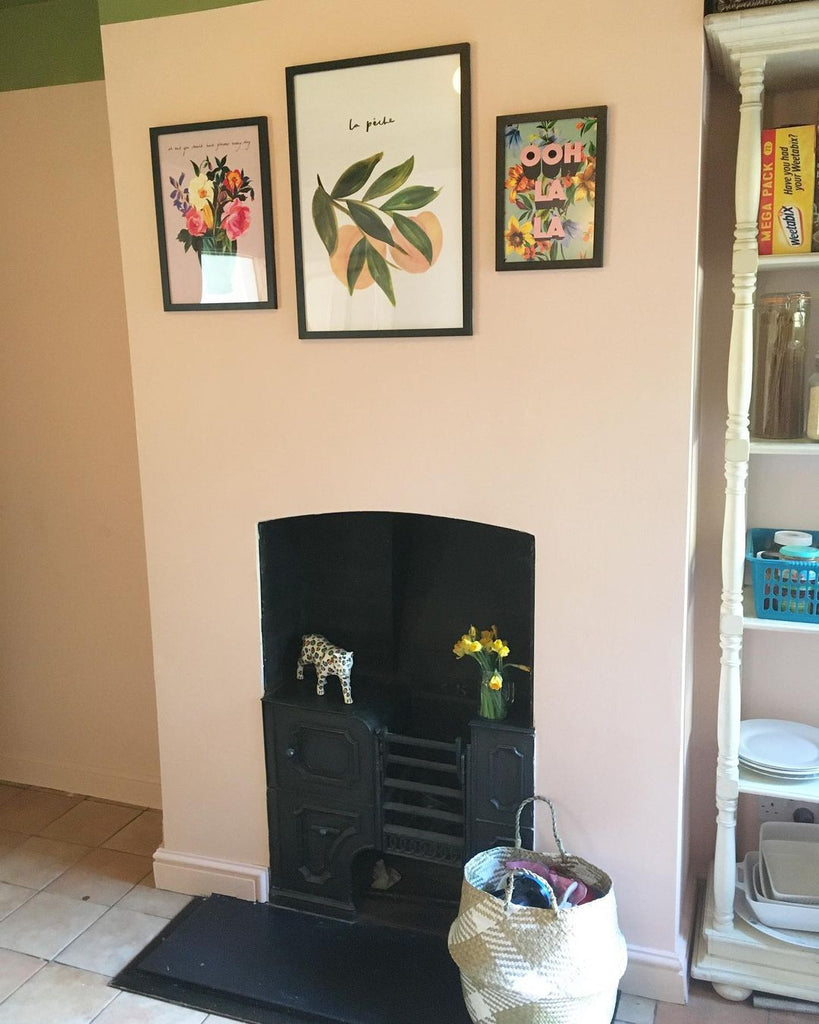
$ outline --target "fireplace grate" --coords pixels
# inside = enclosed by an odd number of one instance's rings
[[[414,737],[386,731],[382,735],[383,746],[382,767],[382,833],[385,852],[424,861],[459,866],[463,860],[465,819],[464,806],[464,751],[461,739],[450,742]]]

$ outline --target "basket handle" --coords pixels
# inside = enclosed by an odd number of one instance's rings
[[[507,914],[511,908],[514,883],[516,877],[527,877],[537,881],[546,891],[549,897],[550,904],[548,909],[556,912],[558,905],[556,895],[551,885],[547,879],[542,876],[523,868],[514,868],[507,871],[504,887],[504,910]]]
[[[568,856],[558,832],[557,825],[557,815],[553,802],[548,798],[536,795],[522,801],[516,812],[515,823],[515,842],[517,848],[521,848],[522,843],[520,822],[523,809],[529,804],[538,801],[546,803],[550,809],[552,824],[552,830],[556,845],[562,859],[566,860]]]

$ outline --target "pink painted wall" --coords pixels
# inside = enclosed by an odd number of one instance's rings
[[[535,665],[538,789],[558,801],[566,846],[605,866],[615,879],[621,922],[631,950],[629,990],[679,999],[684,962],[684,768],[690,724],[689,574],[702,70],[701,2],[637,0],[628,9],[600,0],[520,14],[482,1],[466,7],[429,1],[335,7],[306,0],[294,12],[267,0],[243,7],[102,27],[145,517],[167,850],[250,864],[267,862],[255,528],[259,519],[343,509],[390,509],[471,518],[533,532],[538,550]],[[475,335],[468,338],[302,341],[297,338],[284,76],[286,65],[460,41],[472,43],[474,188]],[[149,126],[259,114],[269,117],[280,308],[271,312],[162,312],[148,143]],[[610,131],[605,267],[595,270],[500,275],[494,271],[494,118],[499,113],[608,103]],[[539,820],[539,841],[548,844],[546,821]]]
[[[3,207],[3,243],[0,247],[0,308],[2,312],[2,365],[0,369],[0,466],[3,476],[2,607],[0,637],[0,778],[159,807],[160,797],[156,711],[136,438],[104,83],[92,82],[0,93],[0,131],[13,183]]]

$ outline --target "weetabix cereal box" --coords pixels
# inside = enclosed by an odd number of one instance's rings
[[[762,163],[758,234],[758,247],[760,255],[810,253],[811,247],[816,166],[816,125],[803,125],[783,128],[765,129],[762,133]]]

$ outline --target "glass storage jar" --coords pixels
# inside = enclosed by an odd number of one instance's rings
[[[752,394],[750,426],[752,436],[765,439],[796,439],[804,436],[805,422],[805,359],[810,301],[810,295],[805,292],[762,294],[757,303],[754,344],[753,390]]]

